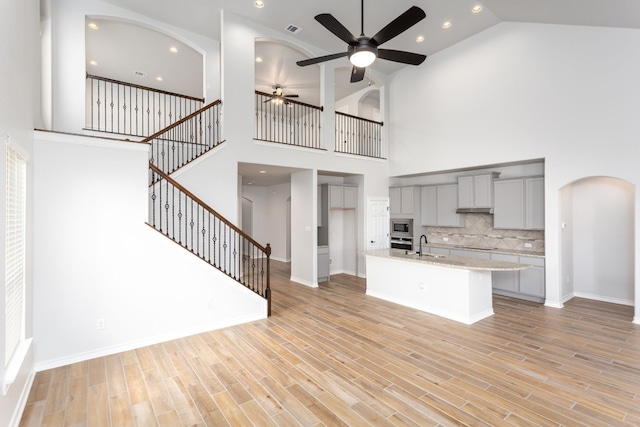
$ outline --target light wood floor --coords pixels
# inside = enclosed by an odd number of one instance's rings
[[[190,426],[221,425],[244,426],[292,426],[429,425],[610,426],[640,425],[640,326],[632,324],[632,308],[574,298],[561,310],[499,296],[494,299],[495,316],[468,326],[365,296],[365,281],[346,275],[332,276],[332,281],[314,290],[288,281],[288,265],[274,262],[273,293],[273,315],[269,319],[203,334],[38,373],[20,426]]]

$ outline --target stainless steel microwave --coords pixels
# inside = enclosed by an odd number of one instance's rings
[[[390,231],[391,237],[413,237],[413,219],[391,219]]]

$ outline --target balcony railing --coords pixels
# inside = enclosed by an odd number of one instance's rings
[[[254,139],[259,140],[315,149],[321,149],[320,132],[321,113],[323,108],[266,93],[255,91],[256,114]]]
[[[214,148],[222,142],[220,117],[221,111],[221,101],[217,100],[172,124],[161,131],[149,136],[143,142],[151,144],[150,157],[150,162],[167,174],[171,173]]]
[[[267,314],[270,315],[271,300],[270,291],[270,260],[271,248],[269,244],[261,245],[206,204],[152,163],[150,163],[149,210],[149,225],[203,260],[262,297],[267,299]]]
[[[344,153],[376,158],[383,158],[382,145],[382,129],[383,123],[358,117],[343,113],[336,112],[336,123],[335,152]]]
[[[204,99],[177,94],[97,76],[86,74],[86,129],[91,130],[143,137],[152,135],[203,107]]]

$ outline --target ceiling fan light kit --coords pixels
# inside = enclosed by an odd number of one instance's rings
[[[426,55],[409,52],[387,49],[378,49],[379,46],[405,31],[426,17],[425,11],[414,5],[395,19],[372,37],[364,36],[364,0],[361,0],[361,36],[357,38],[332,15],[325,13],[314,16],[316,20],[336,36],[348,44],[347,51],[299,61],[296,62],[298,66],[306,66],[344,57],[348,57],[353,66],[350,80],[352,83],[362,81],[365,75],[366,67],[370,65],[378,58],[411,65],[419,65],[426,59]]]
[[[348,49],[348,57],[350,62],[356,67],[364,68],[370,65],[374,62],[378,55],[378,50],[376,46],[372,45],[368,39],[364,40],[362,37],[359,41],[358,45],[350,45]]]

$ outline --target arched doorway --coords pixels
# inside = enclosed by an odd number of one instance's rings
[[[635,285],[634,265],[635,225],[634,221],[635,189],[633,185],[623,180],[610,177],[588,177],[570,183],[560,190],[561,274],[563,299],[568,300],[574,296],[627,305],[634,305]]]

